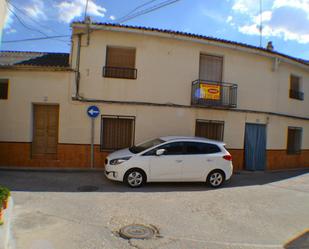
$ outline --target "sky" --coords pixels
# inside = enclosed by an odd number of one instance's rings
[[[268,41],[272,41],[275,51],[304,59],[309,60],[309,0],[183,0],[179,0],[174,3],[152,12],[126,21],[122,24],[160,28],[199,34],[240,42],[256,46],[260,46],[260,35],[259,28],[262,18],[262,27],[263,33],[262,46],[266,47]],[[1,50],[60,52],[70,52],[70,36],[71,32],[70,23],[74,21],[83,20],[86,0],[10,0],[9,9],[2,37]],[[116,23],[139,6],[133,13],[149,8],[168,0],[89,0],[87,13],[93,21],[101,22]],[[7,42],[24,39],[50,36],[67,35],[67,37],[34,41],[14,42]],[[260,6],[260,1],[262,2],[262,10]],[[140,6],[146,3],[148,5]]]

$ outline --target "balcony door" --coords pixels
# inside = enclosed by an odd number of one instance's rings
[[[199,75],[199,79],[207,81],[222,82],[223,59],[223,57],[210,55],[204,54],[200,54],[200,58]]]

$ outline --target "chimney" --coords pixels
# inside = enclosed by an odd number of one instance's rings
[[[269,41],[267,45],[266,49],[270,51],[273,51],[274,49],[272,42],[273,41]]]

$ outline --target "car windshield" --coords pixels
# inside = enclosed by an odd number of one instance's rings
[[[158,138],[148,141],[145,142],[137,145],[130,148],[129,147],[130,152],[134,153],[136,154],[148,149],[152,147],[160,144],[164,142],[165,142],[165,141],[159,138]]]

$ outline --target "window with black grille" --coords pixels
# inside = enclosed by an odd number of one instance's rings
[[[115,150],[124,148],[132,146],[134,142],[134,137],[135,119],[134,117],[120,116],[102,116],[101,121],[101,150]]]
[[[301,83],[301,78],[297,76],[293,75],[290,75],[290,90],[289,94],[290,98],[301,100],[305,99],[304,98],[304,94],[302,90]]]
[[[195,135],[199,137],[203,137],[215,140],[222,141],[223,141],[224,131],[224,123],[223,121],[205,120],[197,120],[196,122]]]
[[[0,99],[8,99],[8,92],[9,80],[7,79],[0,79]]]
[[[135,67],[136,48],[121,47],[107,46],[106,51],[106,63],[103,69],[103,76],[106,77],[115,78],[136,79],[137,77],[137,70]]]
[[[299,154],[301,151],[302,133],[302,128],[300,127],[288,127],[288,131],[287,148],[287,153],[290,154]]]

